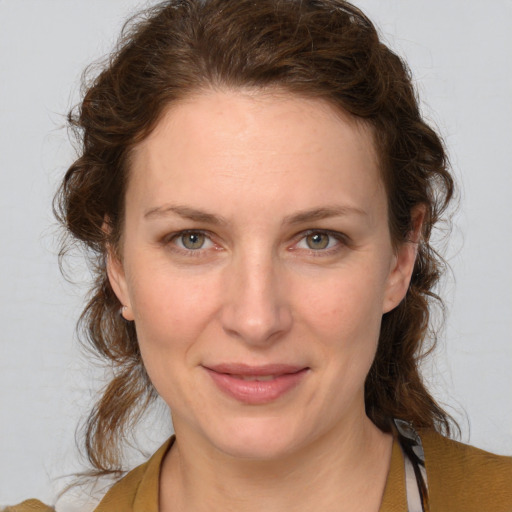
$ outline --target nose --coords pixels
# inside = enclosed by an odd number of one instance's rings
[[[221,316],[222,325],[225,332],[242,340],[246,343],[255,346],[265,346],[278,340],[292,328],[292,314],[279,265],[274,263],[271,256],[253,254],[245,257],[241,256],[226,271],[224,298]]]

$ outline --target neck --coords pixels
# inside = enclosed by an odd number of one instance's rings
[[[391,456],[392,436],[383,433],[365,416],[345,430],[330,432],[299,450],[278,459],[268,460],[255,460],[239,459],[213,449],[208,450],[199,439],[176,431],[176,442],[164,460],[160,477],[160,511],[165,512],[215,512],[219,511],[254,512],[264,510],[268,512],[291,510],[298,512],[317,510],[339,512],[378,511],[384,490]]]

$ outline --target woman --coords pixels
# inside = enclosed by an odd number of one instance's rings
[[[158,393],[171,410],[176,435],[146,463],[127,474],[108,491],[96,511],[253,510],[510,510],[512,506],[512,461],[447,440],[451,421],[425,389],[417,365],[428,329],[429,311],[442,264],[429,242],[430,233],[452,198],[453,186],[441,140],[422,119],[406,67],[379,39],[371,22],[351,4],[330,0],[313,2],[192,0],[163,3],[129,31],[120,50],[86,93],[79,112],[70,118],[83,140],[83,153],[68,171],[58,197],[57,212],[71,234],[94,252],[97,276],[94,292],[82,318],[92,344],[116,369],[115,376],[91,415],[85,442],[90,461],[99,473],[119,471],[123,433]]]

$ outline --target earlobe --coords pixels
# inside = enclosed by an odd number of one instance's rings
[[[129,321],[133,321],[134,319],[130,306],[124,305],[120,308],[120,314],[125,320]]]
[[[418,250],[418,246],[421,241],[421,234],[426,211],[425,205],[422,204],[415,207],[411,213],[412,221],[412,229],[406,241],[400,244],[393,259],[392,267],[389,275],[385,298],[383,304],[383,313],[386,313],[397,307],[406,295],[414,268]]]
[[[112,249],[113,248],[109,248],[107,254],[107,259],[106,263],[107,275],[111,286],[118,299],[122,305],[120,313],[126,321],[133,321],[134,319],[128,292],[125,274],[122,263]]]

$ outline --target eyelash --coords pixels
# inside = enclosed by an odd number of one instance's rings
[[[165,237],[162,242],[164,246],[172,246],[172,250],[186,256],[199,257],[204,256],[204,252],[205,250],[201,248],[197,249],[189,249],[177,246],[174,242],[182,237],[186,235],[194,234],[198,235],[202,235],[212,243],[215,247],[219,246],[213,242],[211,233],[207,231],[200,230],[194,229],[184,230],[170,234]]]
[[[295,236],[293,245],[288,250],[292,252],[299,250],[306,250],[314,257],[330,256],[340,251],[340,249],[349,245],[349,240],[347,236],[340,232],[322,229],[311,229],[302,232]],[[184,236],[190,234],[196,234],[205,236],[214,246],[213,249],[218,249],[219,245],[212,240],[212,235],[210,232],[198,229],[192,229],[188,230],[184,230],[167,235],[162,241],[163,246],[172,246],[172,250],[186,256],[199,257],[204,257],[206,249],[201,248],[195,249],[189,249],[177,246],[174,242]],[[305,239],[309,236],[315,234],[326,235],[337,242],[333,247],[326,249],[297,249],[297,244]]]
[[[333,247],[325,249],[305,249],[314,257],[326,257],[335,254],[348,245],[348,237],[344,234],[340,232],[322,229],[311,229],[300,233],[296,238],[296,241],[294,245],[290,250],[295,252],[296,246],[300,241],[306,240],[308,236],[317,234],[322,235],[326,235],[337,242]]]

